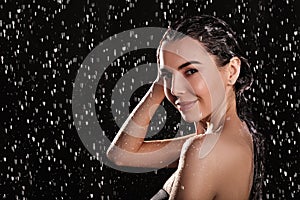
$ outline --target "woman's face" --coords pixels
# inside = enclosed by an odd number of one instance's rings
[[[204,49],[200,42],[189,37],[185,37],[182,39],[169,42],[163,42],[160,51],[160,71],[164,81],[164,90],[167,98],[179,111],[186,122],[198,122],[203,119],[210,116],[213,110],[217,108],[225,98],[224,80],[223,80],[221,68],[217,67],[213,57]]]

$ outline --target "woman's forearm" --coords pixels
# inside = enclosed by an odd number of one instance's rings
[[[186,140],[195,134],[192,134],[176,138],[160,140],[156,140],[144,141],[150,121],[153,115],[163,99],[164,99],[163,86],[158,84],[153,84],[147,93],[125,122],[117,134],[107,152],[108,158],[117,165],[126,166],[138,167],[161,168],[170,165],[174,167],[173,164],[179,157],[182,146]]]
[[[115,147],[119,147],[123,150],[130,152],[138,152],[142,145],[145,137],[147,133],[147,129],[149,125],[151,119],[156,110],[159,106],[165,96],[164,95],[163,86],[157,83],[154,83],[146,94],[141,101],[132,112],[118,132],[107,152],[109,158],[111,153],[112,154],[115,149]]]

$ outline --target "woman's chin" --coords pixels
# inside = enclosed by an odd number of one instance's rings
[[[203,119],[202,114],[203,113],[193,114],[185,114],[181,113],[182,118],[187,122],[190,123],[198,122],[202,120]]]

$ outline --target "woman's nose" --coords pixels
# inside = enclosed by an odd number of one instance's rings
[[[186,81],[184,77],[180,74],[173,74],[172,78],[171,87],[171,94],[175,96],[179,96],[185,93],[185,87]]]

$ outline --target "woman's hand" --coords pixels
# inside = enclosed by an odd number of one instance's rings
[[[153,98],[157,103],[157,100],[160,101],[159,104],[163,100],[165,96],[164,91],[164,81],[162,76],[161,75],[160,71],[158,71],[158,73],[157,77],[153,83],[150,90],[150,94],[151,98]]]
[[[165,183],[163,187],[164,190],[170,195],[172,190],[173,184],[175,180],[175,176],[177,175],[177,170],[176,172],[172,174],[172,175]]]
[[[163,77],[160,70],[158,69],[157,77],[156,78],[154,82],[156,84],[158,84],[162,86],[164,85]]]

